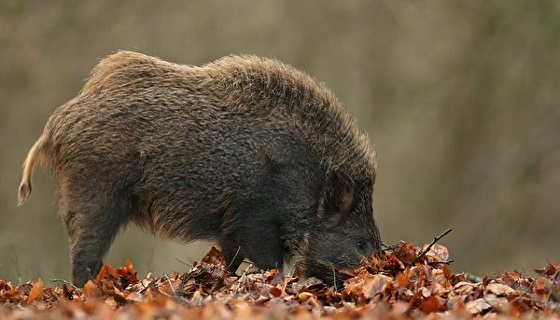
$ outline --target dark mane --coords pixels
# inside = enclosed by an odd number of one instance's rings
[[[346,152],[347,158],[337,158],[334,162],[343,167],[349,166],[354,171],[375,173],[376,167],[376,159],[366,134],[360,131],[354,121],[345,110],[343,105],[325,85],[306,74],[276,60],[248,55],[228,56],[217,60],[202,67],[217,81],[227,88],[233,86],[246,94],[250,90],[252,96],[266,97],[266,101],[278,100],[277,104],[260,106],[267,108],[282,108],[285,112],[294,122],[298,122],[300,126],[305,127],[317,137],[316,132],[325,139],[321,141],[314,141],[323,153],[340,155],[342,153],[331,150],[349,149],[353,152]],[[355,163],[365,163],[356,159],[366,159],[368,168],[354,168]],[[240,108],[250,108],[253,106],[236,106]]]

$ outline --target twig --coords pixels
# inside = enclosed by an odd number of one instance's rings
[[[479,276],[469,273],[465,273],[465,274],[467,281],[471,282],[472,283],[481,283],[483,280],[483,278]]]
[[[452,231],[452,228],[450,228],[440,235],[436,237],[434,237],[433,241],[429,244],[427,248],[416,258],[410,263],[411,266],[415,264],[425,255],[426,255],[433,246],[438,241]]]
[[[550,304],[552,296],[552,287],[556,285],[556,280],[559,278],[560,274],[560,270],[557,270],[552,278],[551,288],[550,286],[549,291],[546,303],[545,304],[545,308],[548,308],[549,303]]]
[[[239,245],[235,254],[228,265],[226,269],[229,270],[232,264],[235,260],[239,253],[241,247]]]
[[[171,282],[170,277],[166,274],[165,273],[163,274],[164,276],[167,280],[169,284],[171,289],[174,296],[174,297],[178,297],[177,296],[176,292]]]
[[[66,280],[62,279],[52,279],[51,282],[61,282],[72,287],[73,288],[77,290],[81,290],[81,289],[70,282]]]
[[[193,264],[182,260],[176,257],[175,256],[175,260],[176,260],[181,263],[191,268],[193,268]]]
[[[155,237],[152,237],[152,240],[150,246],[149,253],[147,257],[146,264],[146,269],[149,270],[153,270],[154,268],[153,269],[154,263],[153,265],[155,254],[156,241]]]
[[[381,243],[382,251],[392,250],[390,249],[392,249],[391,246],[388,245],[384,243]]]
[[[556,281],[559,277],[560,275],[560,270],[557,270],[555,273],[555,274],[552,280],[552,282],[554,285]]]
[[[11,257],[12,262],[16,270],[16,273],[19,285],[23,284],[23,278],[20,267],[18,256],[14,244],[10,237],[9,241],[10,245]]]
[[[90,280],[95,283],[95,278],[97,278],[93,276],[90,268],[88,268],[90,267],[86,268],[87,273],[88,271],[89,280]]]
[[[283,277],[282,282],[282,292],[285,293],[286,288],[288,284],[288,279],[287,277]]]
[[[453,262],[455,261],[452,259],[447,259],[449,260],[437,261],[432,261],[428,262],[428,265],[442,264],[449,265]]]
[[[294,265],[289,265],[290,268],[287,271],[287,272],[286,276],[289,277],[294,277],[295,272],[296,268],[296,266]]]
[[[333,278],[334,290],[336,292],[338,292],[337,288],[336,271],[334,267],[334,265],[331,265],[333,274]]]
[[[252,264],[249,264],[243,273],[239,280],[239,285],[236,291],[237,292],[239,292],[241,289],[244,283],[243,283],[245,280],[249,269],[252,268]]]

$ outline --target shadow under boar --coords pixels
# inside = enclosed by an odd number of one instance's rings
[[[19,190],[19,204],[23,203],[31,193],[32,170],[38,162],[51,165],[60,191],[60,215],[69,234],[72,280],[79,287],[99,271],[104,257],[117,233],[130,222],[163,237],[186,241],[205,239],[217,241],[222,249],[230,270],[236,270],[245,257],[262,269],[281,268],[284,259],[294,261],[298,274],[318,277],[331,284],[339,267],[357,267],[362,258],[381,251],[379,231],[373,216],[372,195],[376,171],[376,159],[367,137],[357,126],[331,92],[305,74],[277,61],[253,56],[228,56],[202,66],[179,65],[134,52],[121,51],[102,60],[94,69],[79,95],[55,110],[25,160],[22,180]]]

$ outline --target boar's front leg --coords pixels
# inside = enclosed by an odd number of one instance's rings
[[[252,261],[255,265],[261,269],[271,269],[275,268],[282,269],[284,253],[280,226],[277,221],[279,207],[272,205],[268,199],[255,199],[237,208],[237,215],[232,223],[228,228],[228,235],[221,241],[222,249],[227,262],[231,266],[227,269],[234,272],[245,257]]]

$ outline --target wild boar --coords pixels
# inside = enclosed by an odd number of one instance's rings
[[[293,261],[298,272],[305,276],[316,276],[331,284],[340,267],[356,267],[364,257],[380,253],[380,235],[373,215],[372,198],[377,162],[369,141],[330,90],[307,75],[275,60],[246,55],[225,57],[201,66],[175,64],[135,52],[122,51],[105,58],[96,66],[78,96],[56,109],[48,121],[42,134],[30,150],[23,166],[23,176],[19,191],[19,204],[23,203],[31,193],[33,168],[39,163],[50,164],[60,191],[60,214],[69,235],[72,281],[80,287],[99,271],[103,259],[117,233],[131,222],[161,237],[186,241],[208,239],[216,241],[222,249],[230,270],[236,270],[245,257],[262,269],[281,268],[284,259]]]

